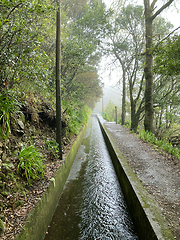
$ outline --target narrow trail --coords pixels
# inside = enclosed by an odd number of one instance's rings
[[[108,132],[112,137],[115,141],[117,146],[122,154],[124,156],[142,184],[145,188],[152,196],[157,201],[165,219],[167,220],[169,227],[173,234],[176,239],[180,239],[180,162],[175,162],[170,155],[164,152],[159,153],[155,150],[151,144],[144,142],[136,136],[136,134],[131,133],[126,129],[122,126],[114,123],[105,121],[104,124]]]

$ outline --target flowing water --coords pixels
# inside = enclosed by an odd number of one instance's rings
[[[110,239],[125,240],[134,240],[138,239],[136,234],[124,200],[123,194],[116,175],[107,149],[104,141],[98,121],[96,117],[91,117],[91,123],[85,134],[82,144],[77,154],[69,176],[61,196],[54,215],[46,234],[45,240],[86,240],[84,239],[93,240],[97,239],[106,240]]]

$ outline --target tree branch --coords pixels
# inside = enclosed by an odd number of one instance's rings
[[[165,9],[169,6],[170,6],[170,4],[175,0],[170,0],[165,4],[153,15],[152,14],[151,20],[153,20]],[[153,1],[155,2],[156,0]]]
[[[24,4],[22,2],[13,7],[6,17],[6,19],[8,19],[11,13],[22,4]]]
[[[151,8],[154,9],[154,7],[157,2],[157,0],[154,0],[151,5]]]

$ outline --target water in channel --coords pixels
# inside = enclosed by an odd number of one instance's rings
[[[83,142],[77,154],[69,176],[62,193],[60,199],[44,240],[97,240],[95,239],[108,240],[112,239],[117,240],[138,240],[137,234],[136,234],[124,200],[123,194],[116,175],[107,149],[104,141],[98,121],[96,117],[91,117],[91,123],[88,128],[84,137]]]

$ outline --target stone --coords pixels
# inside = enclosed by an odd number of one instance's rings
[[[19,126],[23,131],[25,127],[24,124],[21,120],[17,120],[17,122]]]

